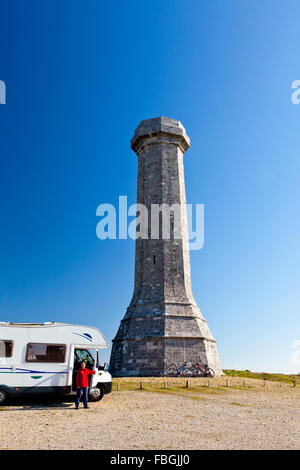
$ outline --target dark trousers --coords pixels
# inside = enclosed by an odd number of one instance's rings
[[[84,387],[80,388],[77,388],[77,393],[75,401],[76,408],[78,408],[80,403],[81,396],[83,393],[83,401],[84,407],[87,407],[88,405],[88,387]]]

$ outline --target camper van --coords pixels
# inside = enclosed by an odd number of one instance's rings
[[[0,322],[0,404],[4,403],[8,398],[22,395],[49,393],[76,394],[76,374],[82,360],[86,361],[86,367],[95,370],[95,374],[90,376],[89,389],[89,400],[94,401],[101,400],[104,394],[110,393],[112,389],[112,377],[105,369],[105,365],[101,364],[101,350],[108,348],[108,343],[99,329],[93,327],[52,322],[36,323],[18,323]]]

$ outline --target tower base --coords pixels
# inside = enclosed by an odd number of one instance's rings
[[[190,305],[188,311],[194,311],[192,315],[167,315],[155,314],[140,316],[136,313],[133,317],[130,311],[122,321],[116,337],[113,341],[110,363],[110,373],[115,377],[145,376],[161,376],[173,362],[180,364],[186,362],[190,364],[195,363],[206,364],[215,371],[215,376],[220,376],[222,373],[216,344],[198,307]],[[185,311],[189,306],[184,306]]]
[[[171,363],[175,362],[180,364],[184,362],[206,364],[215,371],[215,375],[219,376],[222,374],[215,342],[205,340],[186,338],[145,338],[129,340],[122,340],[114,343],[111,358],[110,374],[114,377],[139,377],[160,376],[167,368]],[[117,358],[116,362],[113,357]]]

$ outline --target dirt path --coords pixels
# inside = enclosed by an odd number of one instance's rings
[[[193,394],[189,397],[135,390],[113,392],[98,403],[90,403],[90,409],[76,411],[72,401],[46,403],[18,404],[2,407],[0,413],[0,449],[300,449],[300,389],[296,389],[271,391],[251,390],[232,390],[216,394],[210,393]]]

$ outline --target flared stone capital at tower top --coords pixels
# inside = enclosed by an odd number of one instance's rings
[[[146,120],[142,120],[136,130],[134,136],[131,141],[131,148],[138,154],[144,145],[149,145],[161,142],[179,145],[184,153],[190,147],[190,140],[186,133],[185,129],[180,121],[173,119],[160,116],[158,117]]]

